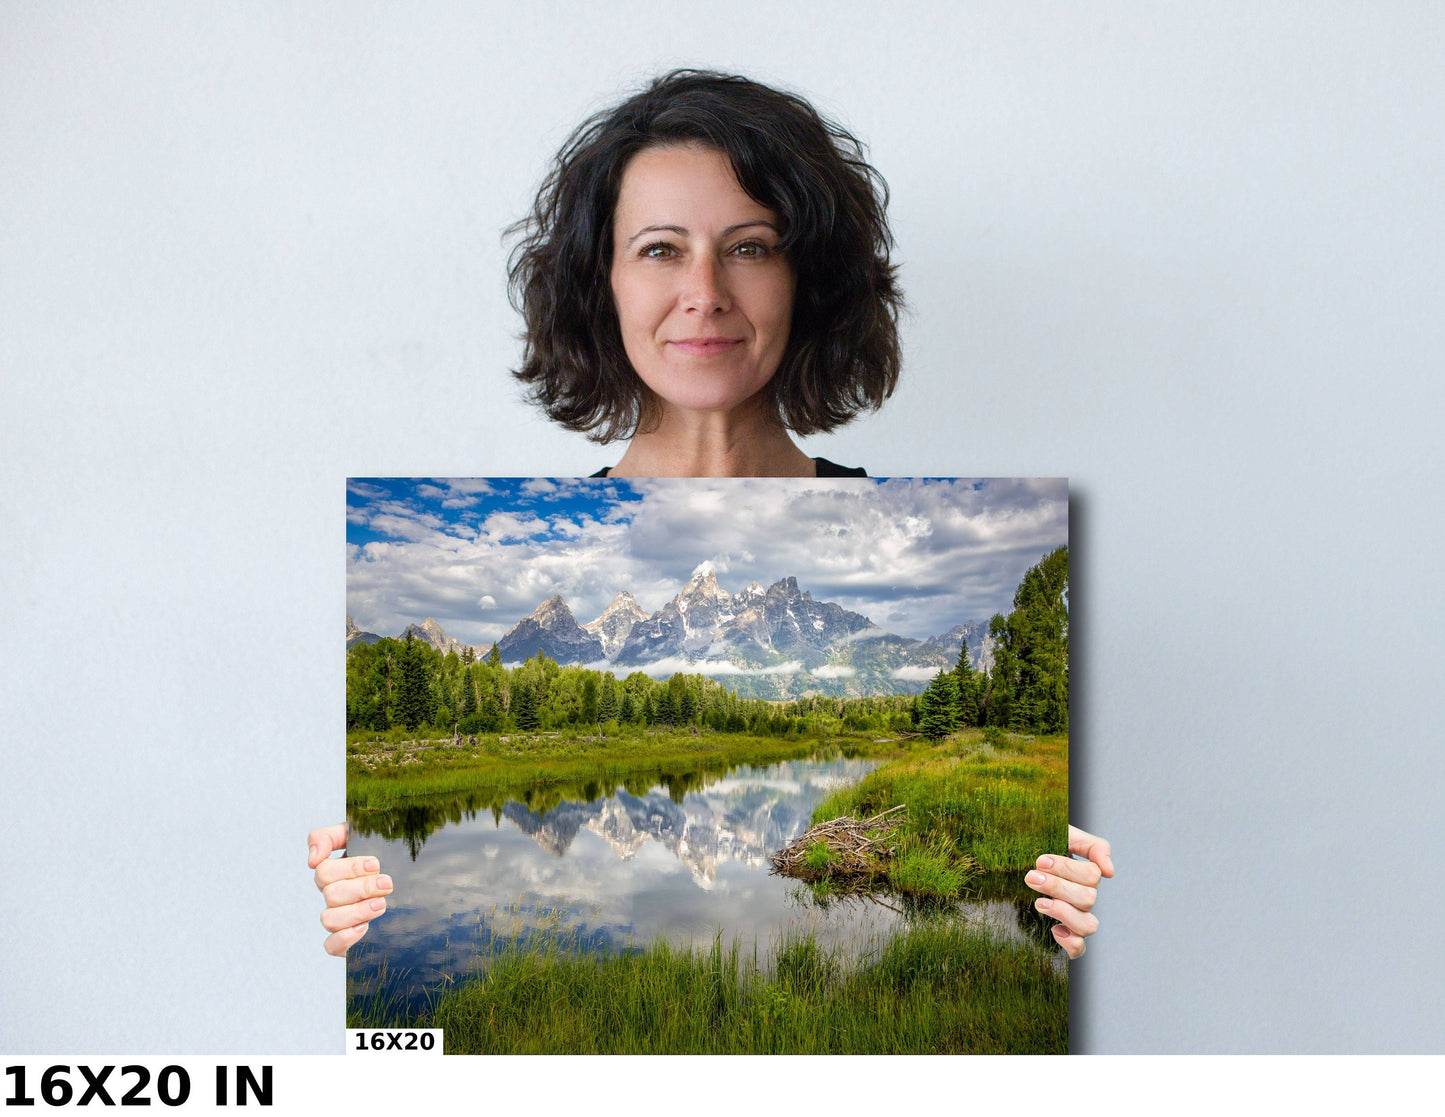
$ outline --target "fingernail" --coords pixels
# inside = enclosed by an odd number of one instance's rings
[[[1052,931],[1057,938],[1061,940],[1067,938],[1069,933],[1066,927],[1062,923],[1053,925]]]
[[[1043,855],[1038,860],[1037,865],[1039,869],[1048,870],[1054,868],[1054,857],[1047,855]]]
[[[1032,871],[1027,874],[1025,879],[1027,884],[1038,887],[1044,885],[1047,879],[1044,873],[1036,871]]]
[[[1036,908],[1041,911],[1047,911],[1051,909],[1053,905],[1053,901],[1048,898],[1041,898],[1035,902]]]
[[[387,875],[383,874],[377,878],[377,888],[382,891],[389,891],[393,888],[392,879]]]
[[[368,873],[377,872],[379,869],[379,861],[373,857],[367,857],[363,863],[363,870]]]
[[[363,923],[358,925],[359,927],[358,938],[364,935],[369,927],[370,923]]]
[[[370,901],[370,906],[373,911],[379,912],[384,910],[386,906],[386,900],[383,898],[375,898]]]

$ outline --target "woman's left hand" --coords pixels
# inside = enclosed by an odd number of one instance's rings
[[[1035,901],[1036,910],[1060,922],[1052,928],[1053,936],[1071,960],[1077,958],[1085,952],[1085,937],[1098,930],[1098,919],[1090,912],[1097,898],[1097,886],[1102,876],[1112,878],[1114,874],[1109,841],[1070,826],[1068,830],[1069,853],[1083,858],[1046,854],[1039,857],[1035,868],[1025,875],[1025,884],[1044,895]]]

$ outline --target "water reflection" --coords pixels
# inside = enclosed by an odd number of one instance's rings
[[[571,950],[614,951],[640,947],[661,936],[679,944],[710,942],[718,934],[765,959],[782,936],[801,931],[813,933],[821,944],[862,951],[880,943],[902,923],[941,914],[891,899],[881,903],[861,898],[816,901],[805,887],[769,874],[765,857],[806,830],[813,808],[834,788],[860,780],[876,762],[838,757],[628,780],[621,787],[590,784],[482,792],[352,817],[351,854],[377,854],[396,882],[387,912],[349,954],[348,975],[354,990],[383,989],[394,1004],[417,1008],[427,993],[476,971],[498,947],[541,934],[565,939]],[[1021,886],[1015,879],[1012,894],[947,907],[947,913],[1014,939],[1024,935],[1016,908]]]

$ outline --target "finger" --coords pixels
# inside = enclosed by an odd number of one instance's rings
[[[1098,927],[1098,919],[1090,913],[1080,911],[1067,902],[1047,897],[1042,897],[1035,901],[1035,908],[1042,913],[1057,920],[1078,936],[1085,937],[1094,933]]]
[[[1097,890],[1093,887],[1073,882],[1062,877],[1034,870],[1025,875],[1025,883],[1031,888],[1046,895],[1066,902],[1081,911],[1090,911],[1097,897]]]
[[[339,880],[363,876],[379,872],[379,861],[374,857],[363,857],[359,856],[323,860],[316,868],[315,877],[317,887],[321,890]]]
[[[337,907],[355,903],[367,899],[388,894],[392,891],[393,886],[391,878],[384,874],[371,873],[364,876],[341,879],[327,886],[322,890],[328,907]]]
[[[1101,877],[1101,869],[1093,862],[1060,855],[1044,854],[1037,859],[1036,868],[1040,871],[1054,875],[1090,888],[1096,888]]]
[[[1052,929],[1055,940],[1064,950],[1069,959],[1077,959],[1085,952],[1086,946],[1084,938],[1071,932],[1062,924],[1055,924]]]
[[[325,908],[321,915],[321,923],[329,931],[334,932],[343,930],[374,919],[385,911],[386,901],[384,897],[377,897],[347,905]]]
[[[347,829],[344,823],[325,827],[314,830],[308,835],[308,867],[315,868],[335,850],[345,848],[347,843]]]
[[[1069,852],[1086,858],[1098,866],[1103,876],[1112,878],[1114,874],[1110,844],[1107,840],[1088,833],[1070,825],[1068,829],[1069,841]]]
[[[327,953],[339,957],[344,956],[349,948],[365,934],[369,926],[369,922],[364,922],[332,934],[325,940],[324,947]]]

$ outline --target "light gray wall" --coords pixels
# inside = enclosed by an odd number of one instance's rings
[[[1442,472],[1435,447],[1441,404],[1445,18],[1434,4],[834,4],[6,5],[0,17],[0,563],[3,916],[0,920],[0,1051],[249,1054],[340,1050],[343,968],[320,952],[319,899],[302,864],[305,831],[342,816],[342,480],[347,476],[589,473],[619,453],[551,429],[520,406],[505,374],[519,350],[504,294],[501,228],[522,214],[550,155],[575,121],[659,69],[686,63],[743,71],[800,90],[865,138],[893,190],[892,214],[908,297],[907,380],[884,413],[809,448],[876,474],[1068,475],[1072,480],[1079,621],[1074,821],[1113,839],[1119,871],[1098,908],[1104,928],[1075,972],[1074,1045],[1092,1051],[1439,1051],[1445,1043],[1431,900],[1440,894]]]

